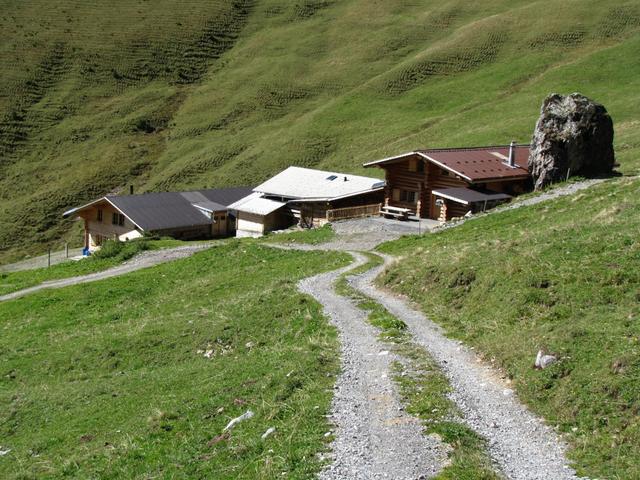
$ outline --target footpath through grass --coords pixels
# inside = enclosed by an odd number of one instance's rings
[[[623,479],[640,478],[640,214],[640,181],[622,178],[597,186],[576,195],[472,220],[459,227],[423,237],[408,237],[382,245],[379,250],[402,257],[401,261],[382,276],[380,283],[415,300],[431,318],[445,327],[449,334],[475,347],[490,362],[503,369],[513,381],[521,399],[564,433],[572,446],[570,456],[580,474],[596,478]],[[538,349],[557,355],[561,361],[542,371],[532,369]]]
[[[336,334],[324,318],[318,304],[297,292],[296,283],[301,278],[348,264],[348,254],[286,251],[261,246],[252,241],[233,241],[183,259],[100,282],[38,293],[0,305],[0,445],[12,452],[0,458],[0,478],[214,478],[218,479],[311,478],[318,468],[315,454],[323,448],[332,387],[339,367]],[[237,425],[229,435],[222,435],[226,423],[250,409],[256,416]],[[263,441],[260,436],[271,426],[277,431]]]
[[[40,284],[46,281],[62,279],[94,273],[116,266],[146,250],[152,250],[189,245],[188,242],[170,239],[161,240],[136,240],[128,242],[108,242],[106,249],[91,256],[78,261],[71,260],[48,267],[12,272],[0,272],[0,296]]]

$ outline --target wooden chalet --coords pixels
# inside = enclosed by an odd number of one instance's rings
[[[146,233],[186,240],[193,239],[204,239],[229,236],[235,234],[236,225],[235,212],[231,211],[228,206],[251,192],[251,187],[235,187],[229,188],[181,192],[166,192],[131,195],[108,195],[76,208],[64,212],[63,217],[76,217],[84,222],[84,253],[100,248],[105,240],[110,239],[124,241],[141,237]]]
[[[382,214],[399,217],[410,215],[444,221],[490,208],[530,189],[530,176],[527,168],[529,152],[529,145],[512,145],[463,148],[447,148],[412,151],[404,154],[367,163],[363,166],[381,168],[385,171],[386,183]]]

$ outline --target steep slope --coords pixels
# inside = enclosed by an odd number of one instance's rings
[[[60,212],[68,206],[122,187],[133,178],[142,178],[165,148],[167,125],[193,84],[199,81],[212,63],[233,45],[249,14],[250,1],[184,2],[165,0],[151,4],[145,1],[89,2],[73,1],[62,4],[36,0],[31,2],[3,2],[0,6],[0,59],[4,72],[0,80],[0,251],[32,242],[48,243],[55,240],[68,225],[61,227]]]
[[[256,183],[289,164],[343,169],[358,172],[362,161],[420,146],[440,146],[529,140],[542,98],[551,91],[569,92],[577,90],[605,104],[616,122],[616,150],[625,172],[638,172],[640,85],[640,7],[635,1],[588,2],[549,0],[535,2],[496,0],[485,2],[448,1],[428,2],[350,0],[259,0],[255,2],[215,2],[213,6],[165,1],[152,6],[144,2],[128,4],[123,15],[100,5],[59,8],[50,21],[44,1],[39,9],[11,2],[5,6],[2,55],[13,68],[2,85],[3,150],[0,208],[0,250],[15,251],[26,243],[53,241],[71,225],[58,220],[61,208],[134,182],[140,191]],[[26,96],[26,106],[18,108],[12,102],[17,87],[42,78],[45,84]],[[16,57],[28,59],[29,70],[17,64]]]

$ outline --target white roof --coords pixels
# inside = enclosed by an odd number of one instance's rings
[[[266,215],[286,205],[286,203],[263,198],[261,194],[255,192],[245,197],[230,205],[228,208],[233,210],[260,215]]]
[[[348,174],[297,167],[290,167],[255,188],[254,192],[291,199],[306,200],[332,200],[383,189],[385,182],[379,179]]]

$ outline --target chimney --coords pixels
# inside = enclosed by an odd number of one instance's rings
[[[515,161],[515,152],[516,142],[512,141],[510,144],[508,163],[509,167],[514,167],[516,166]]]
[[[347,182],[348,180],[347,176],[344,176],[344,182]]]
[[[135,186],[131,185],[129,187],[129,194],[132,195],[134,194],[134,187]]]

